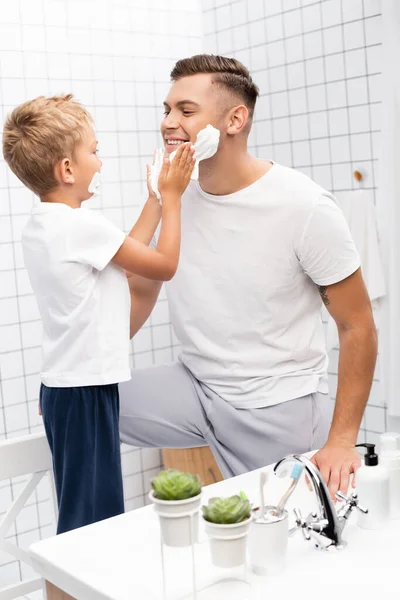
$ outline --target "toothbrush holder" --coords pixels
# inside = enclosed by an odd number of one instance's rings
[[[267,576],[272,575],[279,575],[285,570],[289,532],[288,525],[288,514],[285,509],[274,515],[277,507],[269,506],[265,506],[265,514],[270,516],[266,519],[260,519],[260,510],[256,511],[253,519],[250,525],[248,536],[248,549],[252,571],[257,575]]]

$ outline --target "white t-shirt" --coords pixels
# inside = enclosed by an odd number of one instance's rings
[[[255,183],[236,193],[225,196],[216,196],[203,192],[198,182],[191,182],[182,199],[182,243],[178,272],[167,287],[172,324],[182,347],[181,360],[205,386],[238,408],[255,408],[277,404],[318,391],[327,393],[327,359],[321,313],[321,300],[318,287],[337,283],[354,273],[360,267],[360,261],[345,219],[334,198],[305,175],[275,163],[268,172]]]
[[[122,269],[110,262],[124,241],[126,235],[100,214],[84,208],[73,209],[65,204],[42,202],[34,207],[30,218],[22,234],[23,253],[31,284],[37,300],[43,324],[43,363],[41,375],[42,382],[48,387],[73,387],[112,384],[130,379],[129,356],[129,328],[130,296],[127,280]]]

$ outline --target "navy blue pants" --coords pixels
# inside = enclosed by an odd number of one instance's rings
[[[40,392],[40,403],[46,434],[53,457],[53,466],[59,511],[57,534],[81,527],[120,514],[124,512],[124,503],[121,464],[119,426],[119,397],[117,384],[108,385],[67,388],[52,388],[42,385]]]

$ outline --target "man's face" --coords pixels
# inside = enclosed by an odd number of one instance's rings
[[[192,76],[185,77],[173,83],[164,104],[165,108],[165,116],[161,124],[161,130],[167,154],[175,151],[180,144],[189,141],[195,143],[198,132],[210,124],[219,129],[223,129],[223,116],[221,108],[221,99],[222,91],[212,84],[212,74],[197,74]]]

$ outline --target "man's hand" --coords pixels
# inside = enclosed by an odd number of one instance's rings
[[[38,408],[38,412],[39,416],[42,416],[42,412],[41,410],[40,403],[39,401]]]
[[[361,463],[359,454],[354,445],[343,442],[328,441],[311,459],[321,473],[328,486],[332,499],[336,501],[335,495],[337,491],[347,494],[351,478],[352,478],[352,487],[355,487],[355,475]]]

